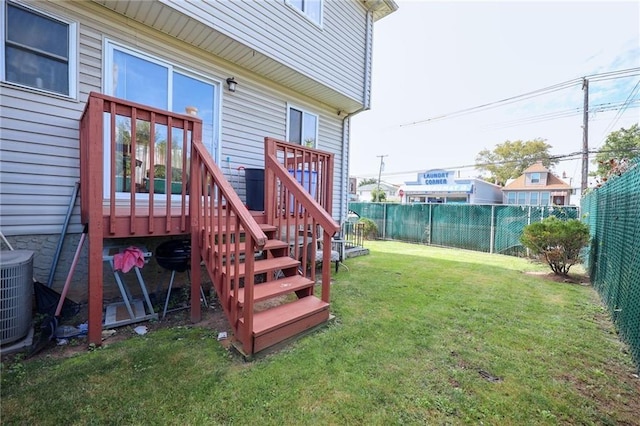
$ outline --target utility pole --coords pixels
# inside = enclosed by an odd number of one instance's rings
[[[583,82],[582,89],[584,92],[583,119],[583,136],[582,159],[581,191],[581,194],[583,194],[587,188],[588,180],[588,132],[588,114],[589,92],[589,82],[587,78],[583,78]]]
[[[389,155],[378,155],[377,157],[381,158],[380,159],[380,163],[378,180],[377,187],[377,197],[379,197],[380,189],[380,187],[381,173],[384,166],[384,160],[383,162],[384,157],[386,157]]]

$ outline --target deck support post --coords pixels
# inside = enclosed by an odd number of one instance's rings
[[[81,144],[84,151],[84,159],[89,162],[85,170],[87,174],[83,180],[87,186],[83,192],[90,206],[99,206],[99,208],[90,208],[88,212],[88,315],[88,344],[101,345],[102,341],[103,289],[103,223],[102,210],[103,188],[103,165],[104,145],[102,141],[89,145],[90,140],[82,140]],[[86,114],[88,114],[88,126],[86,136],[103,135],[103,99],[95,98],[90,100]]]

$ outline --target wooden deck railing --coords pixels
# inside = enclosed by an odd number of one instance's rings
[[[211,277],[223,308],[231,324],[235,329],[239,315],[243,315],[246,335],[239,338],[243,342],[252,342],[251,333],[253,329],[254,300],[254,253],[264,247],[267,240],[266,236],[226,179],[201,142],[194,141],[192,154],[191,177],[190,212],[192,227],[192,265],[199,265],[202,258]],[[196,280],[192,278],[192,307],[200,306],[198,287],[193,287]],[[244,287],[244,306],[240,314],[237,297],[241,282]],[[192,274],[199,273],[192,268]],[[244,274],[239,273],[242,267]],[[244,263],[240,263],[243,256]]]
[[[81,211],[83,223],[90,222],[89,215],[93,214],[104,217],[104,236],[114,238],[140,235],[188,234],[189,158],[192,140],[202,137],[202,122],[198,117],[178,114],[92,92],[81,120]]]
[[[88,225],[89,247],[88,263],[89,267],[89,343],[101,344],[103,297],[103,238],[119,238],[136,236],[189,234],[188,202],[188,179],[181,179],[173,192],[170,188],[175,174],[188,177],[189,158],[192,141],[201,140],[202,124],[200,118],[170,112],[92,92],[89,96],[80,123],[81,222]],[[156,179],[161,172],[165,173],[163,179]]]
[[[329,303],[330,270],[331,266],[330,256],[331,238],[339,229],[338,223],[334,221],[330,213],[332,209],[333,167],[333,154],[270,138],[265,138],[265,193],[269,195],[265,200],[265,210],[267,221],[277,227],[279,238],[290,243],[292,256],[302,261],[302,271],[310,270],[311,278],[315,280],[316,264],[316,253],[320,240],[326,249],[322,250],[322,300]]]

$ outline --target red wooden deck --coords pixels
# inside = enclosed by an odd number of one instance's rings
[[[103,238],[116,238],[191,235],[191,317],[194,322],[200,321],[200,305],[201,261],[205,265],[243,351],[251,354],[325,321],[329,317],[330,252],[323,251],[320,300],[310,290],[315,282],[315,255],[308,253],[319,241],[330,247],[330,238],[339,228],[331,216],[333,181],[333,155],[265,137],[265,212],[249,212],[202,144],[202,121],[196,117],[173,113],[92,92],[80,122],[81,218],[83,224],[88,224],[89,254],[89,343],[100,345],[103,307]],[[295,281],[290,290],[299,296],[299,301],[269,313],[254,313],[254,302],[283,294],[282,275],[285,281]],[[293,245],[291,253],[282,243],[293,237],[303,230],[313,247]],[[168,146],[177,147],[162,153],[157,141],[163,127],[170,130],[163,134]],[[265,286],[255,289],[256,274],[274,275]],[[103,181],[105,155],[111,158],[108,183]],[[295,277],[299,270],[311,272],[311,278]],[[171,173],[189,177],[173,183]],[[165,169],[167,175],[157,179],[154,175]],[[172,194],[164,194],[164,186],[170,186]]]

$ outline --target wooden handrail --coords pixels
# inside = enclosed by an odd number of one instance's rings
[[[192,145],[195,153],[198,153],[200,160],[207,170],[213,177],[216,188],[220,190],[224,199],[226,200],[226,210],[232,212],[238,216],[245,232],[251,235],[258,250],[263,248],[266,243],[267,238],[257,222],[246,208],[234,189],[226,179],[223,173],[213,160],[201,141],[194,141]]]
[[[321,199],[325,198],[325,206],[321,205],[310,193],[302,188],[297,179],[292,176],[289,170],[280,161],[277,155],[277,146],[284,144],[291,146],[291,144],[286,142],[267,137],[265,140],[265,162],[267,171],[273,174],[293,197],[296,202],[299,203],[303,210],[313,217],[321,227],[333,236],[340,228],[339,224],[335,221],[327,210],[331,210],[331,199],[332,167],[325,172],[325,181],[328,188],[316,195]],[[326,162],[332,165],[333,161],[332,154],[328,153],[323,153],[330,159]],[[268,217],[275,218],[276,211],[268,211]],[[296,147],[296,150],[307,151],[318,151],[316,150],[304,150],[304,148]],[[308,171],[303,166],[302,171]]]
[[[241,314],[245,326],[242,331],[244,335],[240,337],[246,351],[252,353],[252,337],[254,310],[254,253],[263,249],[267,242],[267,237],[215,163],[200,140],[194,138],[192,143],[190,211],[192,228],[192,251],[194,246],[202,258],[212,280],[222,306],[234,330],[238,332],[238,320]],[[200,304],[193,295],[200,293],[192,280],[192,308]],[[244,304],[241,309],[238,299],[240,286],[244,287]],[[240,273],[241,257],[244,257],[244,274]],[[243,238],[245,247],[244,254],[241,254],[240,243]],[[196,261],[199,268],[199,260],[192,256],[192,262]],[[192,312],[192,316],[199,317],[199,312]]]

